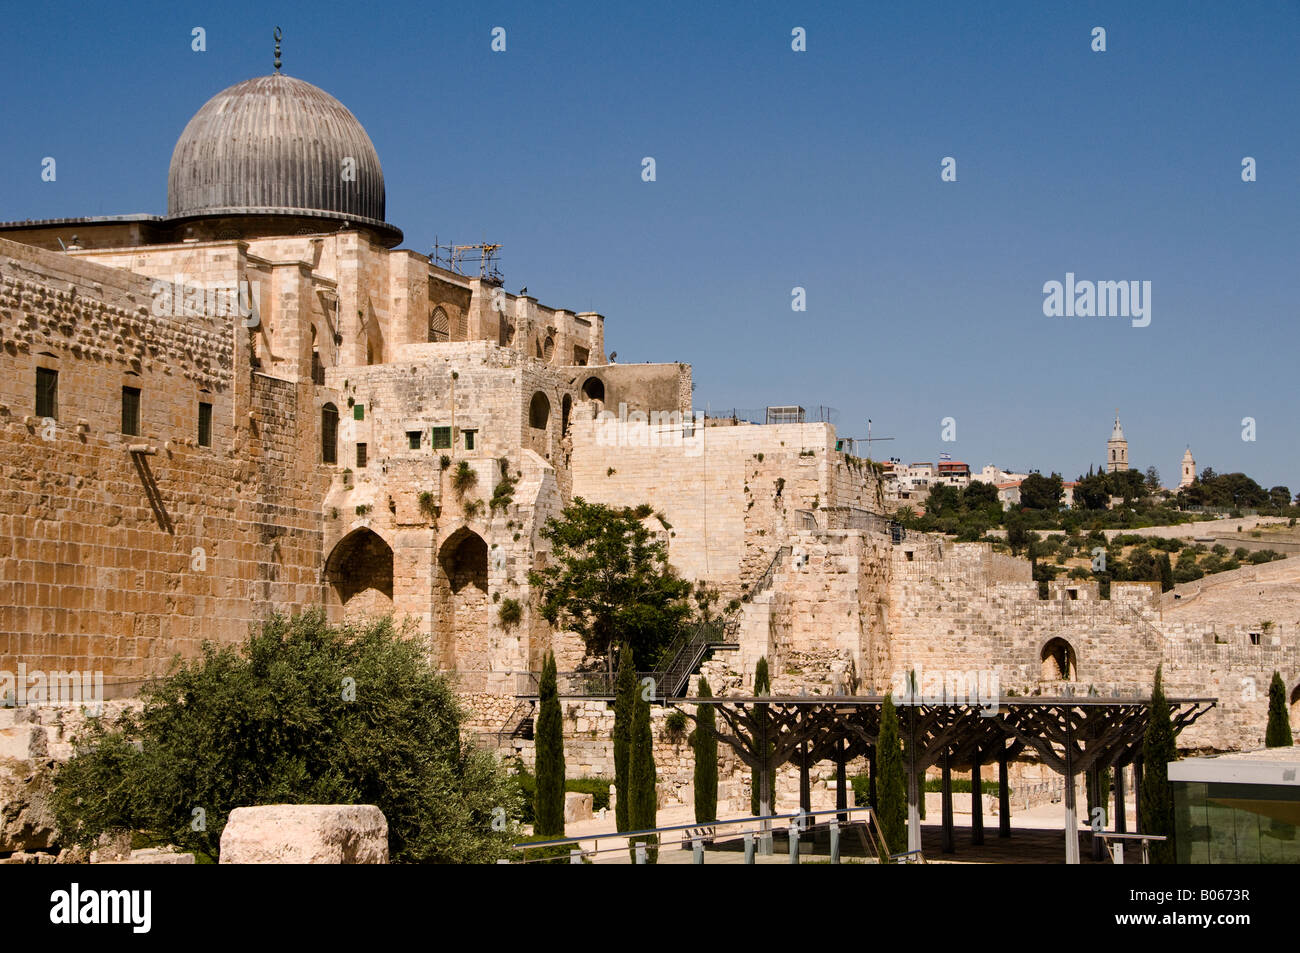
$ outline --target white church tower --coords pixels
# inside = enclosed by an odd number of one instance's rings
[[[1188,447],[1182,459],[1181,468],[1181,478],[1177,489],[1182,489],[1192,484],[1196,478],[1196,465],[1190,447]]]
[[[1128,458],[1128,447],[1119,418],[1117,408],[1113,432],[1107,444],[1107,472],[1124,472],[1129,469]]]

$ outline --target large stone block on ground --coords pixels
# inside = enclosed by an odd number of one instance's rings
[[[57,827],[49,801],[49,777],[43,768],[30,773],[16,770],[13,761],[7,765],[0,765],[0,853],[27,850],[46,850],[53,847],[57,839]]]
[[[564,810],[564,819],[566,823],[593,819],[593,795],[588,793],[566,792]]]
[[[220,841],[220,864],[383,864],[388,862],[388,825],[383,813],[374,805],[272,805],[238,808],[231,812]]]

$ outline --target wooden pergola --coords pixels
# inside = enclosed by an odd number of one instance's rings
[[[909,852],[921,849],[919,806],[921,780],[928,768],[941,766],[943,852],[954,851],[951,771],[955,769],[971,770],[972,844],[983,844],[981,767],[997,763],[999,779],[999,837],[1010,837],[1008,764],[1030,751],[1064,779],[1066,863],[1079,863],[1078,817],[1074,780],[1083,773],[1099,792],[1101,771],[1133,766],[1136,780],[1141,778],[1141,749],[1150,711],[1150,697],[1020,696],[999,699],[996,705],[944,704],[897,704],[907,779]],[[673,699],[672,705],[713,705],[721,721],[716,733],[759,778],[760,815],[771,814],[773,792],[769,790],[769,775],[788,761],[800,767],[800,807],[811,811],[810,769],[826,760],[836,763],[836,807],[847,807],[846,763],[862,755],[872,764],[871,783],[875,783],[874,763],[884,696],[864,696],[753,696]],[[1215,698],[1169,698],[1168,703],[1175,735],[1217,704]],[[1125,791],[1122,771],[1115,771],[1115,830],[1125,831]]]

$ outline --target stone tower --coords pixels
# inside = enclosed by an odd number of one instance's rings
[[[1188,446],[1182,459],[1181,468],[1181,478],[1177,489],[1182,489],[1192,484],[1196,478],[1196,465],[1190,448]]]
[[[1123,472],[1129,470],[1128,457],[1128,447],[1119,418],[1117,409],[1113,431],[1107,445],[1107,472]]]

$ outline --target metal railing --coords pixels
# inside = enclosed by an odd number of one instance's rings
[[[764,572],[745,594],[751,599],[771,586],[775,575],[784,559],[792,553],[792,546],[781,546],[776,551]]]
[[[698,622],[679,635],[665,653],[666,663],[658,669],[637,673],[637,681],[652,680],[653,699],[660,701],[680,696],[690,675],[695,671],[707,651],[714,646],[735,644],[740,620],[735,617],[721,617]],[[616,692],[616,675],[608,671],[557,672],[557,693],[563,697],[613,697]],[[532,697],[539,695],[540,672],[522,672],[517,674],[517,696]]]
[[[866,807],[767,815],[670,826],[626,832],[615,832],[513,844],[519,859],[499,861],[503,863],[532,863],[555,862],[554,849],[570,846],[570,863],[584,863],[601,856],[633,851],[636,863],[645,863],[647,850],[691,849],[694,863],[703,864],[707,846],[715,852],[731,843],[743,848],[745,864],[755,863],[757,856],[775,855],[773,844],[774,822],[786,821],[789,863],[798,864],[801,853],[800,844],[818,830],[828,831],[830,863],[840,863],[840,842],[843,829],[858,831],[864,857],[879,859],[883,856],[896,863],[915,862],[924,863],[924,854],[918,850],[893,853],[888,850],[874,811]],[[546,856],[529,858],[528,851],[541,849],[549,851]],[[664,835],[680,835],[674,842]]]
[[[848,505],[820,507],[816,510],[797,510],[803,529],[815,531],[832,530],[860,530],[889,536],[892,543],[897,544],[906,540],[906,530],[902,523],[860,507]]]

